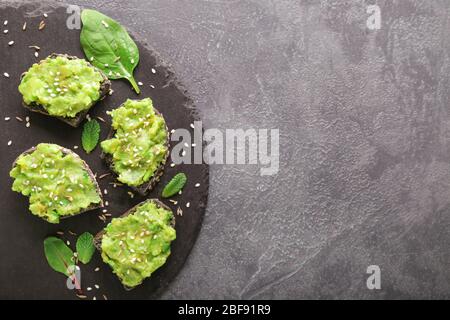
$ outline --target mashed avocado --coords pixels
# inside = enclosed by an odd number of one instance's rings
[[[118,175],[118,180],[126,185],[137,187],[149,181],[161,164],[165,161],[168,150],[166,143],[167,138],[166,125],[163,117],[156,114],[151,99],[147,98],[142,100],[128,100],[119,108],[108,113],[112,116],[112,124],[115,134],[113,138],[102,142],[101,146],[104,152],[112,156],[112,163],[113,169]]]
[[[171,211],[161,208],[154,202],[150,200],[139,205],[134,212],[129,215],[119,218],[115,218],[111,222],[105,229],[105,233],[102,238],[101,248],[103,261],[111,266],[114,272],[125,286],[130,287],[134,287],[140,284],[145,278],[150,277],[153,272],[164,265],[170,254],[170,247],[171,243],[176,237],[176,231],[171,225],[173,215]]]
[[[24,76],[19,86],[19,90],[23,97],[24,102],[28,105],[35,104],[41,105],[50,115],[68,118],[74,118],[77,114],[90,108],[96,101],[100,99],[100,87],[104,79],[101,73],[82,59],[69,59],[66,57],[59,56],[55,57],[50,57],[31,67]]]
[[[12,190],[23,194],[30,197],[30,204],[29,209],[33,214],[42,218],[51,223],[59,223],[60,217],[73,215],[79,213],[93,204],[98,204],[102,202],[101,198],[97,191],[96,185],[90,176],[81,159],[74,153],[67,154],[62,152],[62,147],[54,144],[48,144],[42,143],[37,146],[34,152],[27,154],[22,154],[17,160],[13,169],[11,170],[10,175],[14,179]]]

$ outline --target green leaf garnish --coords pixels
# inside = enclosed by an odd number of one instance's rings
[[[90,120],[84,124],[82,135],[82,145],[84,149],[87,153],[89,153],[94,150],[98,143],[100,135],[100,126],[97,120]]]
[[[139,51],[137,46],[128,33],[119,23],[98,11],[86,9],[82,11],[81,18],[83,25],[80,37],[81,44],[87,58],[94,66],[102,70],[107,75],[109,79],[127,79],[133,87],[136,93],[140,94],[140,89],[133,76],[133,72],[139,62]]]
[[[74,266],[73,258],[74,256],[73,252],[61,239],[54,237],[50,237],[44,240],[44,250],[46,258],[51,268],[52,268],[56,271],[61,273],[67,276],[70,276],[68,269],[70,266]]]
[[[94,243],[94,239],[93,235],[88,232],[85,232],[78,237],[76,244],[77,256],[79,260],[80,261],[84,264],[85,264],[89,263],[94,253],[95,249]]]
[[[162,197],[167,198],[168,198],[178,193],[183,188],[187,181],[187,176],[183,173],[178,173],[177,175],[173,177],[171,181],[167,184],[162,193]]]

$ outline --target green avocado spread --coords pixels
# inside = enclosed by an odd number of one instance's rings
[[[176,239],[176,230],[170,225],[173,218],[172,212],[160,207],[154,202],[150,200],[141,204],[129,215],[119,218],[114,218],[106,228],[103,236],[101,245],[103,261],[112,267],[113,271],[119,278],[124,285],[131,288],[137,286],[146,278],[150,277],[153,272],[164,265],[170,254],[170,246],[172,241]]]
[[[19,157],[9,175],[14,179],[12,190],[29,197],[30,204],[29,209],[33,214],[42,218],[51,223],[59,223],[61,217],[70,216],[79,213],[93,204],[98,204],[102,201],[100,196],[97,191],[96,185],[86,169],[82,160],[76,154],[72,153],[62,152],[63,147],[53,144],[47,144],[43,143],[38,145],[34,151],[27,154],[23,154]]]
[[[100,99],[100,90],[101,84],[104,80],[102,74],[83,59],[70,59],[59,56],[54,58],[48,58],[32,66],[25,74],[19,86],[19,90],[23,97],[24,102],[29,105],[34,104],[39,104],[52,116],[58,116],[68,118],[74,118],[77,114],[90,108],[94,103]]]
[[[149,181],[161,164],[165,161],[168,150],[166,145],[167,135],[166,125],[163,117],[155,113],[151,99],[147,98],[142,100],[128,100],[119,108],[109,112],[112,118],[112,126],[115,133],[113,138],[102,142],[101,146],[104,152],[111,155],[113,169],[118,175],[118,180],[126,185],[137,187]]]

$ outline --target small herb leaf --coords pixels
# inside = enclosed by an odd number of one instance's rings
[[[139,62],[139,51],[137,46],[128,33],[119,23],[98,11],[86,9],[82,11],[81,18],[83,25],[80,37],[80,41],[86,56],[92,64],[103,71],[107,75],[109,79],[119,79],[124,78],[128,80],[139,95],[140,89],[133,76],[133,72]]]
[[[74,265],[73,258],[73,252],[61,239],[54,237],[50,237],[44,240],[44,250],[46,258],[49,264],[54,270],[63,274],[70,277],[68,270],[69,267]]]
[[[93,255],[95,250],[94,243],[94,239],[93,235],[88,232],[85,232],[78,237],[76,244],[76,248],[78,256],[79,261],[80,261],[84,264],[85,264],[89,263]]]
[[[171,181],[167,184],[162,193],[162,197],[167,198],[168,198],[178,193],[183,188],[187,181],[187,176],[183,173],[178,173],[177,175],[173,177]]]
[[[88,153],[92,152],[94,150],[98,143],[100,135],[100,126],[97,120],[92,119],[85,123],[83,128],[82,137],[82,145],[85,151]]]

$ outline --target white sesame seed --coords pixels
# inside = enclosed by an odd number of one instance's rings
[[[182,152],[182,153],[183,158],[186,154],[186,151],[184,149]]]
[[[109,202],[107,201],[105,201],[105,206],[109,206]]]
[[[94,295],[93,300],[97,300],[97,299]]]
[[[12,140],[8,141],[7,145],[10,146],[12,145],[12,141],[10,141]]]
[[[67,241],[66,243],[69,247],[70,245],[70,241]]]
[[[4,77],[8,78],[11,76],[7,73],[5,72],[3,73]]]
[[[10,46],[14,45],[15,42],[13,41],[9,41],[11,42],[8,42],[9,47]]]
[[[76,149],[80,148],[79,147],[75,145],[73,148]]]
[[[107,195],[108,194],[108,190],[106,189],[104,189],[104,194]]]
[[[30,122],[27,122],[26,124],[26,128],[29,128],[30,126]]]
[[[5,20],[3,24],[5,26],[9,25],[8,24],[8,20]]]
[[[188,202],[187,204],[186,202],[186,207],[189,208],[190,206],[190,202]]]
[[[94,287],[97,289],[101,288],[98,286],[100,285],[95,284]]]
[[[189,148],[189,144],[188,143],[184,143],[184,146],[187,148]]]
[[[175,163],[171,163],[170,166],[170,167],[174,168],[172,167],[175,167]]]
[[[172,129],[171,132],[171,134],[175,133],[175,129]]]
[[[153,90],[155,87],[154,85],[150,85],[150,86]]]
[[[36,51],[34,54],[37,59],[39,57],[39,53]]]
[[[193,147],[196,147],[196,144],[194,143],[193,142],[191,146]]]
[[[191,123],[190,126],[193,130],[195,127],[193,123]]]
[[[24,32],[26,30],[27,26],[27,22],[24,22],[22,29]]]
[[[200,187],[200,183],[196,183],[195,186],[196,188]]]
[[[107,209],[102,210],[103,213],[107,213],[108,212]]]
[[[48,14],[46,13],[45,12],[43,16],[46,18],[48,17]]]
[[[30,121],[30,117],[28,116],[26,116],[25,121],[28,122]]]
[[[96,272],[97,272],[101,269],[98,267],[97,267],[93,270]]]
[[[156,74],[156,70],[153,68],[152,67],[151,72],[154,74]]]
[[[143,86],[143,83],[142,82],[138,82],[139,87],[140,86]]]
[[[93,289],[91,287],[87,287],[87,291],[91,291]]]
[[[4,30],[3,33],[6,34],[10,31],[7,30]]]
[[[5,117],[4,119],[5,121],[9,121],[10,119],[10,117]]]

